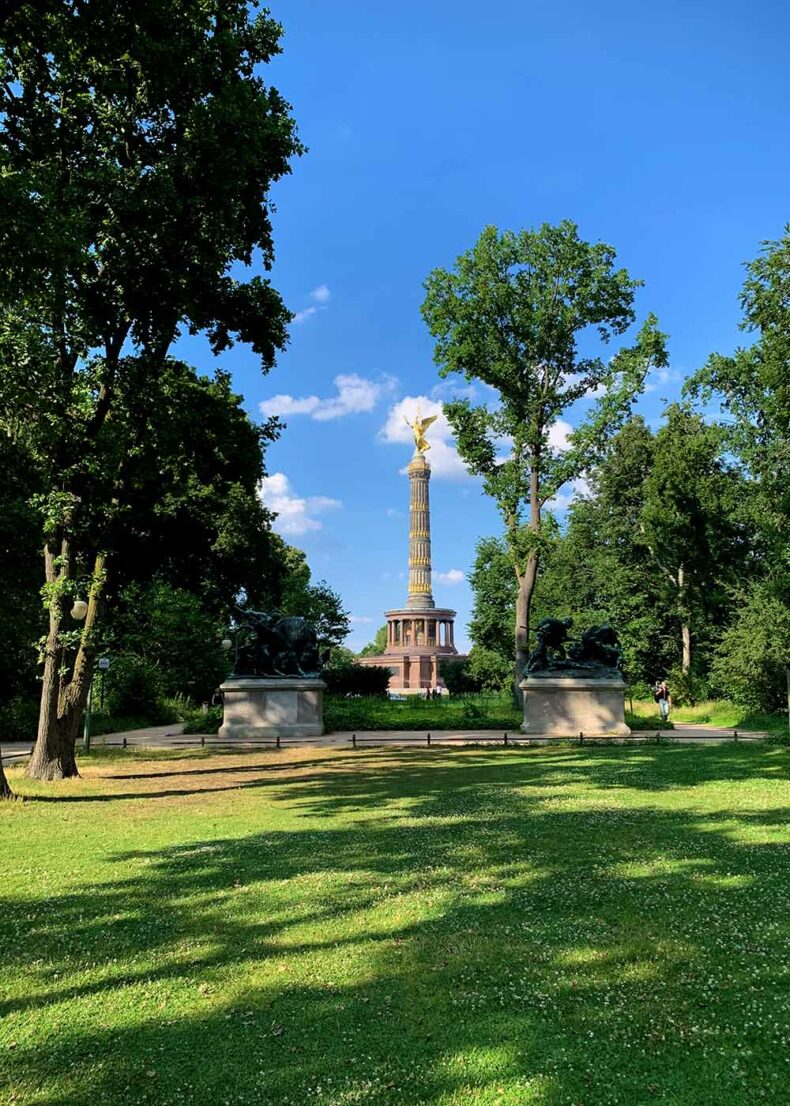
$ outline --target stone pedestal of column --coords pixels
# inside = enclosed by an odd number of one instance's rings
[[[575,737],[581,732],[586,736],[628,736],[632,732],[625,722],[624,711],[624,697],[625,683],[620,679],[599,679],[579,677],[532,677],[525,678],[519,685],[524,694],[524,721],[520,729],[526,734]]]
[[[224,702],[223,721],[218,737],[228,740],[262,737],[303,738],[323,735],[323,694],[327,684],[318,679],[282,678],[239,678],[229,680],[221,686]]]

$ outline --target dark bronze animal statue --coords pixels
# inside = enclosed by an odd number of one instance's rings
[[[327,657],[319,648],[315,630],[304,618],[237,608],[235,636],[237,642],[232,677],[284,677],[300,678],[318,677]]]
[[[536,647],[529,656],[525,668],[525,674],[550,667],[566,659],[566,652],[565,645],[568,640],[568,632],[572,624],[572,619],[568,618],[560,620],[551,618],[547,618],[539,622],[536,628]]]
[[[569,650],[569,658],[576,663],[589,664],[606,668],[620,670],[622,666],[623,654],[616,631],[608,624],[599,625],[586,630],[578,643],[571,646]]]
[[[568,618],[561,620],[548,618],[541,621],[536,628],[536,647],[529,656],[524,671],[525,676],[555,675],[572,677],[573,675],[600,678],[621,676],[623,654],[616,631],[608,624],[592,627],[583,633],[577,642],[570,643],[568,633],[573,621]]]

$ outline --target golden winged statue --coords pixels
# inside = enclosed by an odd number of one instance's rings
[[[438,418],[438,414],[421,419],[419,408],[418,407],[413,424],[404,416],[405,422],[409,425],[413,432],[417,452],[424,453],[430,448],[430,444],[425,436],[425,430]]]

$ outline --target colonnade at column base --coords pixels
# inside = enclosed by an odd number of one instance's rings
[[[457,652],[454,642],[454,610],[433,607],[423,610],[407,607],[386,612],[388,636],[387,647],[382,655],[359,657],[359,664],[387,666],[392,672],[388,690],[411,694],[443,688],[443,682],[439,673],[439,662],[443,659],[466,659]]]

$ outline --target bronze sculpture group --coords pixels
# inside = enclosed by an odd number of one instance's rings
[[[579,641],[571,642],[569,635],[573,620],[569,618],[561,619],[545,618],[536,626],[536,647],[529,656],[524,671],[525,676],[555,675],[582,676],[600,678],[621,676],[623,654],[616,631],[608,624],[592,627],[583,633]]]
[[[235,651],[232,678],[318,678],[327,658],[319,646],[315,629],[305,618],[236,608]]]

